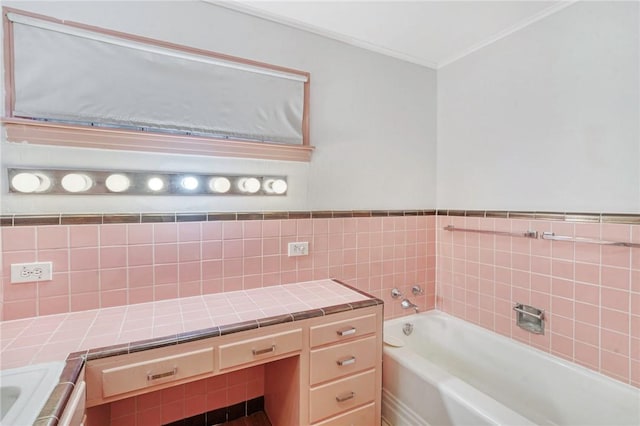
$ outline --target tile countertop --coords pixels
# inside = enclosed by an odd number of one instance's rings
[[[70,354],[86,355],[90,358],[119,354],[225,334],[285,322],[293,321],[382,303],[383,302],[340,282],[327,279],[300,283],[168,300],[0,322],[0,370],[51,361],[65,361]]]

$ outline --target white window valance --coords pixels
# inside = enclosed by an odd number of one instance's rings
[[[229,139],[304,145],[305,101],[305,85],[309,81],[306,73],[281,70],[218,58],[214,56],[155,45],[9,12],[7,16],[13,27],[13,102],[11,114],[15,117],[75,124],[183,134]]]

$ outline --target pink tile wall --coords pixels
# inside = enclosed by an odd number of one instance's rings
[[[158,426],[259,397],[264,394],[264,364],[221,375],[125,399],[109,404],[110,418],[110,425],[127,426]]]
[[[441,230],[447,225],[476,229],[521,232],[528,230],[551,231],[558,235],[599,238],[612,241],[640,242],[640,226],[613,224],[595,224],[507,219],[442,217],[438,217],[438,247],[437,308],[512,338],[635,386],[640,386],[640,250],[623,247],[507,237]],[[545,335],[534,335],[516,327],[512,307],[517,302],[532,305],[545,310],[547,319]]]
[[[435,216],[430,216],[392,217],[169,223],[2,227],[2,319],[5,320],[122,305],[328,278],[336,278],[385,300],[385,315],[389,317],[403,314],[397,302],[387,297],[394,286],[409,293],[411,285],[420,284],[425,290],[425,295],[411,298],[425,310],[435,306]],[[53,281],[22,284],[10,284],[10,264],[34,261],[53,261]],[[287,258],[287,243],[295,241],[310,241],[310,256]]]

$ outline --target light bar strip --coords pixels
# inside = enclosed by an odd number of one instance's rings
[[[272,176],[184,173],[84,170],[34,169],[22,169],[8,168],[7,173],[10,193],[18,195],[163,195],[180,195],[219,196],[224,195],[257,196],[281,196],[286,195],[288,188],[287,176]]]

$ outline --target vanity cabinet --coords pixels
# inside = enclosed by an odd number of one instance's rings
[[[349,424],[376,424],[376,407],[380,406],[380,388],[379,384],[381,369],[379,360],[381,356],[381,333],[377,333],[381,326],[381,319],[375,314],[352,316],[352,317],[310,327],[310,354],[309,423],[314,424],[330,425]]]
[[[318,316],[207,338],[114,356],[89,360],[86,364],[86,407],[98,414],[110,402],[261,364],[265,366],[265,410],[273,426],[308,425],[380,425],[382,338],[382,304],[328,315]],[[104,426],[97,419],[100,415],[90,415],[86,426]]]

